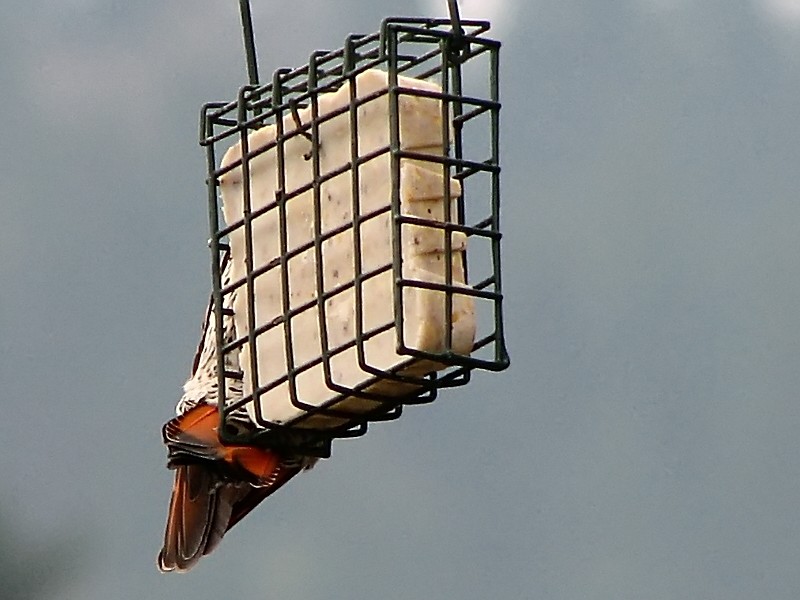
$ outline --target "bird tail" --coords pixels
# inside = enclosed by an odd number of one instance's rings
[[[303,463],[287,462],[277,452],[252,446],[223,445],[215,432],[218,415],[215,407],[204,406],[195,408],[164,425],[163,433],[169,456],[168,465],[176,471],[165,531],[163,547],[158,558],[159,569],[164,572],[189,570],[202,556],[210,553],[219,543],[227,531],[237,523],[263,500],[281,487],[304,467]]]
[[[161,572],[178,571],[187,571],[204,555],[209,553],[218,545],[228,528],[235,505],[247,492],[243,484],[224,483],[220,476],[203,464],[188,464],[177,466],[165,533],[164,544],[158,558],[158,565]]]

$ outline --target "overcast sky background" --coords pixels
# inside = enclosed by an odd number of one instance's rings
[[[159,434],[189,369],[209,288],[203,153],[196,143],[199,106],[206,101],[231,99],[245,78],[236,3],[207,0],[12,2],[0,1],[0,96],[4,114],[0,139],[0,440],[0,521],[6,554],[0,565],[41,577],[67,569],[39,598],[121,599],[162,598],[400,599],[443,598],[794,600],[800,596],[800,364],[800,3],[792,0],[463,1],[465,14],[494,18],[502,42],[504,276],[511,369],[501,374],[479,374],[468,387],[443,393],[434,405],[409,410],[401,421],[373,426],[365,438],[334,443],[334,457],[281,491],[227,536],[219,549],[187,576],[160,575],[155,568],[171,483]],[[374,32],[385,15],[445,15],[446,1],[252,1],[263,77],[279,67],[303,64],[313,49],[339,47],[349,32]]]

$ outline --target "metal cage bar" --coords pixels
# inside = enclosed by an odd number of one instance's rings
[[[256,443],[278,447],[291,429],[302,429],[309,441],[299,452],[327,457],[332,439],[362,435],[370,422],[399,418],[405,405],[432,402],[440,389],[467,384],[473,369],[502,370],[510,364],[503,335],[499,207],[499,42],[485,37],[488,22],[459,19],[455,0],[448,0],[452,19],[386,18],[378,33],[349,36],[340,50],[314,52],[305,66],[275,71],[270,83],[259,85],[249,8],[242,15],[249,83],[241,88],[235,101],[205,104],[201,113],[200,142],[206,152],[214,317],[217,329],[217,359],[221,413],[220,435],[228,443]],[[404,291],[413,289],[438,291],[444,295],[445,341],[441,352],[428,352],[409,346],[404,338]],[[401,147],[400,106],[402,97],[434,98],[441,104],[443,155],[433,155]],[[443,221],[403,213],[400,192],[401,165],[406,161],[421,161],[441,173],[443,181]],[[445,260],[443,282],[423,281],[404,275],[402,239],[407,227],[427,227],[443,235]],[[480,330],[470,355],[453,351],[453,307],[456,294],[488,306],[490,327]],[[386,95],[389,108],[389,145],[364,154],[359,144],[359,107]],[[392,176],[390,206],[362,214],[361,173],[365,163],[388,156]],[[364,314],[365,284],[391,269],[395,320],[377,327],[366,328]],[[342,114],[349,122],[349,161],[333,170],[321,168],[320,127]],[[390,220],[392,260],[390,265],[365,269],[362,227],[388,214]],[[349,177],[351,221],[326,230],[321,211],[323,185],[336,177]],[[352,229],[352,280],[335,284],[327,282],[323,269],[326,242]],[[273,149],[278,167],[275,199],[255,209],[252,201],[251,162]],[[470,251],[460,253],[467,287],[455,284],[453,258],[454,234],[488,246],[490,271],[471,282]],[[350,290],[355,298],[354,338],[343,343],[331,343],[327,303]],[[253,222],[269,213],[278,215],[280,256],[262,266],[254,263]],[[309,192],[313,200],[313,239],[292,248],[287,237],[288,208],[294,199]],[[268,323],[256,322],[255,291],[258,279],[279,268],[282,313]],[[312,300],[293,305],[289,283],[290,261],[309,251],[314,256],[316,294]],[[292,324],[301,313],[316,310],[320,346],[318,356],[297,365]],[[310,141],[311,182],[287,190],[285,146],[300,137]],[[238,168],[242,176],[243,218],[222,225],[219,179]],[[386,370],[370,364],[365,347],[369,340],[394,328],[398,354],[409,358]],[[285,383],[288,387],[291,404],[302,412],[289,423],[270,421],[263,412],[259,398]],[[241,379],[243,374],[226,370],[226,357],[248,346],[252,392],[241,398],[226,398],[226,379]],[[223,307],[223,299],[234,293],[246,295],[248,330],[227,344],[223,338],[223,320],[234,315]],[[229,235],[244,231],[246,275],[241,279],[224,283],[221,262],[230,249]],[[298,377],[321,366],[326,386],[337,395],[318,406],[303,400],[298,390]],[[354,349],[367,380],[351,387],[338,382],[331,365],[338,355]],[[388,88],[362,97],[356,89],[356,76],[376,67],[388,71]],[[465,94],[465,66],[487,61],[488,89],[479,94]],[[258,338],[277,327],[283,329],[284,357],[258,356]],[[349,83],[349,103],[341,109],[320,114],[319,96]],[[270,381],[259,381],[259,361],[284,359],[287,373]],[[255,430],[233,433],[225,425],[233,413],[250,408]],[[370,390],[378,380],[390,380],[411,390],[403,396],[391,396]],[[275,125],[275,141],[252,148],[248,136],[265,125]],[[475,152],[466,135],[479,124],[483,129],[480,138],[490,140],[488,157]],[[399,75],[436,81],[442,91],[414,89],[401,86]],[[420,359],[447,366],[443,370],[415,376],[403,370]],[[222,151],[238,141],[242,157],[222,168],[217,160]],[[344,397],[361,399],[369,409],[357,413],[337,406]],[[487,176],[490,183],[486,194],[471,183]],[[461,183],[461,195],[452,197],[450,177]],[[298,108],[310,109],[311,119],[301,123]],[[286,132],[283,118],[291,116],[296,127]],[[320,416],[331,420],[328,427],[313,425]]]

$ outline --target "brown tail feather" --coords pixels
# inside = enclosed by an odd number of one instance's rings
[[[234,509],[241,501],[249,496],[253,488],[245,483],[223,482],[215,472],[203,464],[190,464],[177,467],[166,527],[163,547],[158,558],[159,569],[163,572],[176,571],[180,572],[187,571],[204,555],[209,554],[218,544],[229,528]]]
[[[223,492],[217,477],[214,473],[200,464],[190,464],[177,467],[168,516],[163,547],[159,555],[158,562],[159,569],[164,572],[188,570],[205,554],[218,543],[225,531],[232,509],[233,504],[228,497],[230,493]]]
[[[223,482],[217,474],[202,464],[190,464],[177,467],[166,527],[163,547],[158,556],[158,567],[163,572],[185,572],[192,568],[200,558],[215,549],[227,531],[235,525],[260,503],[300,471],[300,467],[279,469],[271,485],[256,488],[245,482],[234,483],[227,481]]]
[[[269,495],[278,489],[301,470],[302,466],[288,466],[281,456],[273,451],[249,446],[222,445],[216,433],[218,415],[216,407],[199,406],[167,423],[163,429],[164,439],[169,449],[169,466],[176,470],[164,539],[164,545],[158,557],[158,568],[164,572],[189,570],[202,556],[211,552],[219,543],[225,533]]]
[[[192,568],[201,557],[213,551],[228,531],[267,497],[279,488],[300,471],[300,467],[279,467],[269,484],[257,487],[242,481],[235,482],[221,477],[210,462],[180,465],[175,468],[175,478],[165,531],[164,544],[158,556],[158,567],[163,572],[185,572]]]

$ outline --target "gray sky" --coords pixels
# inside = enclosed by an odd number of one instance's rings
[[[5,112],[0,140],[0,354],[1,519],[28,548],[68,543],[72,571],[52,597],[89,599],[194,598],[451,598],[795,600],[800,594],[800,449],[797,442],[800,339],[800,168],[800,5],[794,0],[673,0],[465,2],[465,11],[495,18],[502,41],[504,276],[512,369],[499,375],[479,374],[468,387],[446,392],[432,406],[410,409],[399,422],[374,426],[364,439],[334,443],[334,456],[277,494],[226,537],[220,548],[187,576],[161,576],[155,568],[171,483],[159,428],[171,414],[192,359],[209,286],[203,155],[196,142],[199,106],[205,101],[231,99],[244,78],[236,2],[67,0],[60,2],[0,3],[0,97]],[[281,66],[302,64],[313,49],[339,47],[349,32],[372,32],[386,15],[444,14],[446,2],[253,1],[262,76]]]

